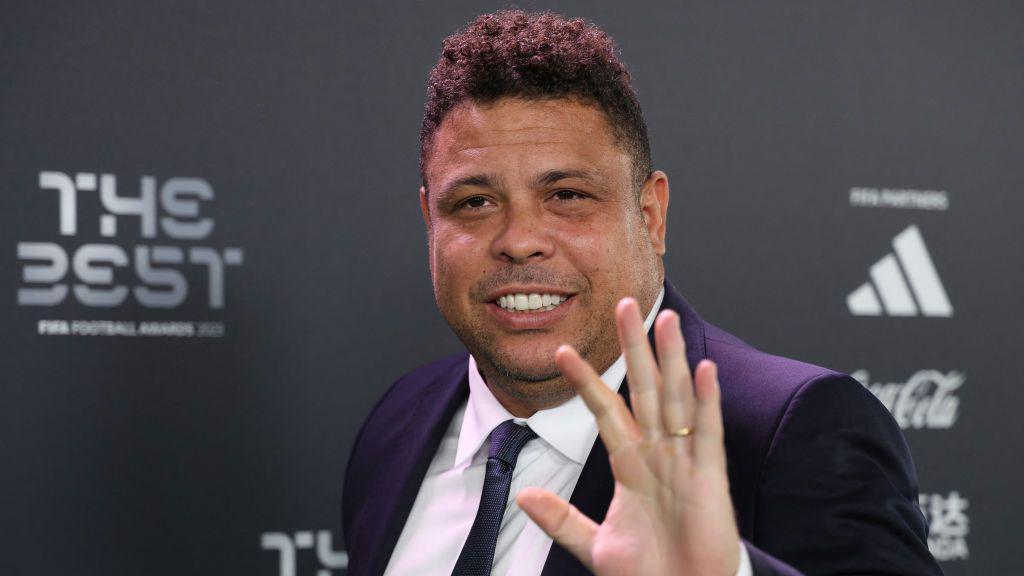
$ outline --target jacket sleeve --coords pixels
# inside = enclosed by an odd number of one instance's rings
[[[860,384],[848,376],[834,374],[807,381],[791,398],[778,424],[763,465],[756,495],[753,542],[746,542],[756,576],[865,574],[886,575],[942,575],[941,570],[927,548],[927,525],[918,505],[918,487],[913,461],[899,427],[884,406]]]

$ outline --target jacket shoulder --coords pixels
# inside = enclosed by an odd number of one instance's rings
[[[718,365],[723,398],[723,410],[725,417],[740,421],[745,425],[774,428],[794,396],[803,386],[815,381],[848,378],[845,374],[823,367],[767,353],[750,346],[738,338],[710,324],[705,325],[705,338],[707,357]]]
[[[836,371],[759,351],[719,328],[705,326],[707,356],[718,364],[730,484],[740,532],[748,541],[807,574],[832,572],[841,564],[846,573],[880,573],[895,565],[900,573],[940,574],[925,544],[926,528],[917,506],[917,480],[909,450],[893,417],[873,394],[850,376]],[[836,555],[821,554],[822,549],[836,550]],[[866,545],[885,542],[886,546]]]
[[[727,458],[732,496],[739,516],[741,533],[751,529],[758,488],[764,464],[777,431],[792,403],[805,387],[821,382],[830,382],[847,378],[843,374],[823,367],[762,352],[716,326],[705,324],[705,342],[708,358],[718,365]]]
[[[771,441],[782,426],[788,423],[797,415],[801,416],[800,424],[808,418],[826,423],[836,412],[860,413],[861,417],[880,422],[885,426],[897,426],[890,413],[873,394],[857,381],[847,374],[816,365],[759,351],[721,329],[708,325],[706,331],[707,356],[718,364],[722,396],[723,417],[728,431],[747,443],[760,439],[758,455],[764,456],[769,446],[764,441]]]

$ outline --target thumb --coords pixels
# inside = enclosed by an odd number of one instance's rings
[[[520,491],[515,499],[517,503],[537,525],[555,541],[567,549],[589,569],[593,571],[592,550],[594,538],[598,528],[597,524],[573,506],[555,494],[539,488],[531,487]]]

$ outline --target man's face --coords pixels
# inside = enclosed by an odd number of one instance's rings
[[[553,362],[558,345],[571,343],[597,370],[607,368],[620,353],[613,321],[616,303],[625,296],[635,296],[643,307],[652,307],[663,275],[660,256],[664,253],[664,218],[668,197],[667,179],[659,171],[648,179],[638,202],[629,155],[616,141],[601,109],[566,99],[531,101],[507,98],[491,104],[464,103],[451,111],[435,134],[426,169],[427,191],[421,190],[421,203],[428,229],[430,263],[436,299],[443,316],[477,360],[490,386],[518,401],[542,406],[563,401],[570,395]]]

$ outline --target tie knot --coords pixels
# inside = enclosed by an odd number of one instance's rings
[[[512,420],[508,420],[498,425],[491,433],[491,442],[489,452],[489,457],[499,459],[514,468],[520,450],[527,442],[537,436],[528,426],[520,426]]]

